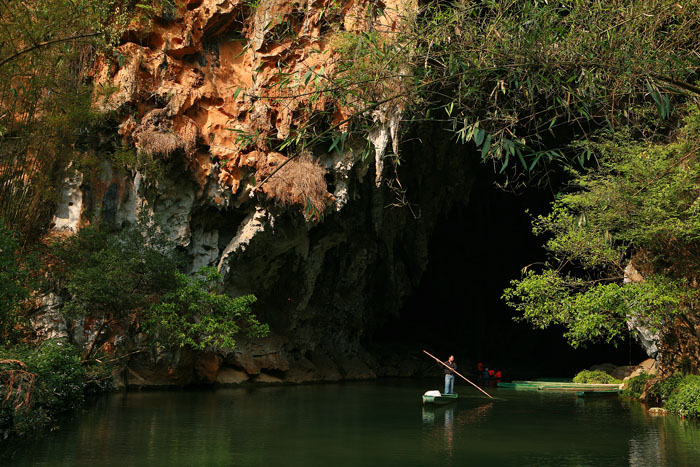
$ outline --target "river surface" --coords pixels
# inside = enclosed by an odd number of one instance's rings
[[[463,395],[456,404],[435,408],[422,407],[420,395],[428,388],[423,381],[384,381],[338,384],[180,391],[131,392],[103,397],[62,422],[60,428],[18,449],[13,459],[4,463],[13,466],[504,466],[700,466],[700,424],[672,416],[651,418],[640,404],[615,397],[578,398],[574,395],[519,391],[491,388],[493,402],[465,384],[457,388]]]

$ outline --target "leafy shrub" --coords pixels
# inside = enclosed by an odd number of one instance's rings
[[[160,302],[153,305],[145,314],[142,322],[144,331],[153,338],[157,345],[188,346],[195,349],[233,349],[235,345],[235,337],[239,332],[251,337],[261,337],[267,335],[269,328],[257,320],[249,306],[257,300],[253,294],[232,298],[217,291],[222,276],[214,267],[204,267],[193,279],[181,273],[176,273],[174,279],[177,288],[163,296]]]
[[[700,376],[696,375],[686,375],[680,382],[676,390],[670,396],[665,406],[669,411],[676,413],[680,415],[695,418],[700,417]]]
[[[648,391],[648,394],[651,399],[655,399],[657,403],[663,404],[667,402],[674,391],[679,385],[684,378],[681,373],[677,373],[667,378],[658,380],[652,384]]]
[[[151,341],[142,341],[137,345],[186,346],[196,349],[232,349],[235,345],[234,337],[238,332],[254,338],[267,335],[268,327],[257,320],[250,307],[256,298],[251,295],[233,298],[221,292],[221,275],[213,268],[203,268],[193,279],[178,271],[181,258],[168,241],[150,227],[132,228],[112,232],[95,228],[85,227],[76,235],[55,244],[53,275],[68,297],[62,311],[77,316],[94,317],[95,323],[101,323],[98,336],[84,353],[83,362],[89,365],[99,363],[95,358],[109,339],[129,328],[134,323],[139,323]],[[90,387],[96,389],[109,383],[109,369],[100,364],[88,371]],[[122,348],[129,352],[133,348]]]
[[[4,222],[0,219],[0,337],[4,340],[11,338],[20,315],[16,312],[20,302],[29,296],[25,283],[29,272],[22,263],[19,242],[10,230],[6,228]]]
[[[640,375],[633,377],[626,381],[625,388],[622,393],[623,396],[637,399],[641,397],[641,395],[644,390],[646,384],[649,379],[653,378],[653,376],[643,371]]]
[[[576,375],[573,379],[573,383],[601,384],[611,384],[620,383],[621,381],[613,377],[607,373],[603,371],[599,370],[592,371],[588,370],[583,370]]]
[[[59,413],[78,407],[84,401],[85,371],[81,364],[79,349],[61,340],[50,340],[33,349],[0,350],[0,418],[0,437],[5,438],[12,436],[21,436],[43,427],[52,422]]]
[[[86,226],[77,234],[59,241],[53,245],[53,263],[51,267],[51,276],[66,299],[62,312],[74,316],[92,318],[102,329],[97,332],[98,337],[84,353],[83,360],[89,361],[99,352],[102,345],[122,329],[127,329],[133,319],[141,311],[147,309],[165,293],[172,290],[179,262],[175,253],[165,253],[173,250],[161,237],[150,231],[142,232],[136,228],[113,231]]]
[[[37,348],[27,353],[25,361],[30,369],[37,374],[36,395],[38,402],[53,412],[60,412],[77,407],[83,402],[84,377],[85,373],[81,363],[80,353],[78,348],[60,340],[49,340],[44,342]]]

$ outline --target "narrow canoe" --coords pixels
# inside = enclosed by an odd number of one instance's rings
[[[442,405],[451,403],[457,401],[459,396],[455,393],[451,394],[444,394],[437,396],[423,395],[422,398],[423,404],[429,404]]]
[[[572,382],[571,378],[549,377],[544,377],[540,378],[536,378],[532,381],[539,382],[545,382],[564,383],[570,383]]]
[[[620,393],[620,389],[616,390],[608,390],[586,391],[577,391],[576,393],[578,397],[596,397],[616,395]]]
[[[594,383],[585,383],[563,382],[539,381],[513,381],[513,384],[522,385],[533,385],[537,386],[558,387],[582,387],[611,388],[619,388],[621,384],[617,383],[612,384]]]
[[[600,388],[576,387],[551,387],[545,386],[538,389],[541,391],[564,392],[604,392],[602,393],[608,392],[608,393],[612,392],[616,393],[620,391],[620,387],[610,388]]]
[[[515,381],[511,383],[499,383],[498,387],[508,388],[516,390],[544,391],[557,392],[619,392],[621,384],[589,384],[566,382],[550,382],[528,381]]]
[[[497,387],[503,388],[507,388],[517,390],[531,390],[535,391],[539,389],[540,386],[536,385],[521,384],[517,383],[509,382],[498,382]]]

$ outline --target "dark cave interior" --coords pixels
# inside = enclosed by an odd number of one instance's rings
[[[608,344],[594,344],[574,350],[563,338],[563,328],[559,327],[544,330],[534,329],[530,324],[514,321],[515,311],[507,306],[500,296],[511,280],[519,277],[524,266],[545,260],[543,240],[532,233],[530,215],[546,213],[553,196],[552,189],[527,189],[515,194],[496,187],[494,169],[480,164],[468,206],[458,205],[441,218],[430,240],[429,263],[418,288],[409,299],[397,320],[376,331],[374,340],[413,350],[419,345],[446,359],[452,353],[461,361],[464,371],[475,371],[475,362],[482,362],[487,366],[503,370],[505,379],[543,377],[571,377],[581,370],[600,363],[612,363],[618,365],[637,364],[648,357],[634,340],[629,338],[615,346]]]

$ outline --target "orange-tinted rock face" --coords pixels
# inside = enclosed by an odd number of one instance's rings
[[[125,34],[115,60],[100,60],[95,74],[98,84],[116,89],[108,97],[96,103],[104,109],[116,110],[121,120],[119,131],[126,145],[166,158],[178,150],[184,152],[192,174],[202,187],[210,175],[215,176],[221,185],[236,195],[244,187],[262,179],[287,158],[272,146],[306,123],[313,112],[328,111],[336,122],[343,120],[350,112],[325,97],[313,98],[315,83],[324,82],[333,72],[335,57],[328,44],[333,31],[367,29],[369,12],[381,9],[382,13],[374,22],[389,30],[397,25],[399,7],[406,1],[334,0],[260,0],[256,6],[249,0],[185,0],[176,2],[177,10],[170,18],[157,18],[132,24]],[[287,86],[279,87],[282,79],[289,79]]]
[[[375,171],[359,158],[359,151],[338,153],[296,157],[252,197],[251,188],[290,159],[278,143],[324,109],[326,126],[340,123],[354,112],[325,97],[311,100],[314,81],[323,82],[338,58],[330,49],[333,30],[358,31],[368,27],[367,11],[381,7],[382,14],[372,20],[387,31],[399,24],[398,8],[409,1],[329,0],[286,1],[262,0],[252,9],[250,0],[179,0],[175,17],[131,26],[115,59],[99,59],[94,80],[114,92],[96,94],[95,105],[115,112],[119,121],[118,134],[125,145],[171,163],[161,180],[148,180],[149,173],[106,167],[97,181],[72,183],[76,196],[66,196],[65,204],[93,205],[83,209],[83,219],[111,216],[116,225],[135,224],[142,214],[187,255],[191,273],[203,266],[216,266],[222,275],[224,291],[232,296],[252,293],[258,298],[253,311],[272,328],[270,337],[255,341],[239,340],[235,352],[220,357],[189,352],[140,353],[129,360],[125,384],[138,385],[216,381],[221,385],[247,381],[297,381],[369,378],[381,373],[361,346],[369,330],[396,315],[427,265],[427,245],[434,225],[455,199],[465,204],[473,174],[458,151],[437,130],[420,135],[430,144],[419,147],[418,139],[406,143],[408,165],[411,195],[423,210],[418,223],[409,209],[388,209],[392,195],[382,180],[382,162],[386,146],[395,146],[402,109],[396,104],[371,112],[376,128],[364,136],[375,145]],[[318,222],[305,222],[297,211],[271,205],[270,198],[288,205],[305,201],[287,175],[299,178],[320,203],[335,204]],[[279,89],[279,69],[284,69],[290,81],[287,88]],[[309,210],[308,221],[319,207]]]

